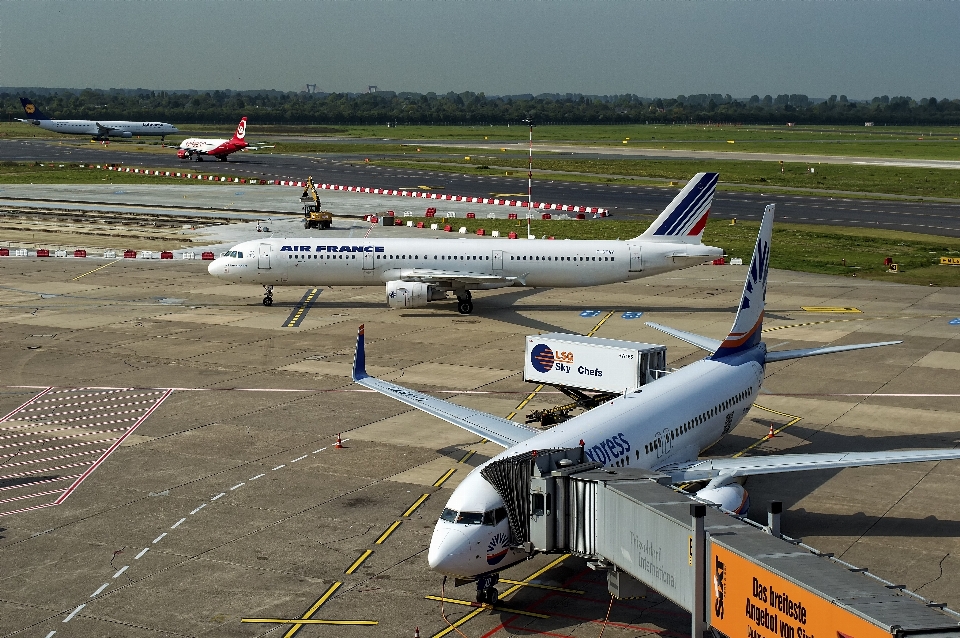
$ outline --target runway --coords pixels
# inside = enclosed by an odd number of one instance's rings
[[[363,164],[361,156],[329,155],[234,154],[229,162],[188,163],[177,160],[173,148],[167,154],[119,151],[86,145],[24,140],[2,140],[0,144],[0,161],[50,161],[84,163],[121,162],[125,165],[211,172],[250,178],[303,180],[311,174],[316,181],[353,186],[405,189],[420,189],[425,186],[446,194],[483,197],[526,193],[527,182],[524,176],[480,176],[372,166]],[[960,238],[960,203],[871,200],[718,191],[711,212],[715,217],[758,220],[766,203],[777,202],[778,221],[905,231]],[[575,183],[537,177],[532,188],[535,201],[608,208],[616,219],[650,219],[668,204],[678,189],[647,186]]]

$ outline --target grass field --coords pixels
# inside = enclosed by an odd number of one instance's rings
[[[0,184],[151,184],[168,183],[173,180],[161,177],[91,168],[80,168],[74,164],[44,163],[22,163],[0,162]],[[215,173],[200,170],[196,170],[194,166],[189,166],[189,172],[210,175]],[[216,182],[194,180],[189,184],[215,184]],[[184,183],[177,179],[177,183]]]
[[[960,158],[960,127],[882,127],[686,125],[541,125],[533,131],[537,142],[562,142],[675,150],[698,150],[804,154],[901,159],[935,159],[954,160]],[[308,136],[365,139],[373,143],[422,140],[522,144],[527,141],[529,130],[523,126],[431,126],[417,125],[392,127],[380,126],[349,126],[271,125],[258,128],[255,121],[251,121],[247,131],[251,141],[299,143],[282,138]],[[230,136],[235,128],[235,122],[215,125],[177,125],[185,134],[170,137],[168,141],[176,143],[189,136]],[[0,138],[21,137],[60,137],[25,123],[0,123]],[[129,140],[112,144],[131,144]]]
[[[960,239],[945,238],[892,231],[849,229],[823,226],[777,223],[774,229],[771,264],[773,268],[921,285],[960,286],[960,267],[938,266],[940,256],[960,256]],[[532,220],[531,232],[538,237],[552,236],[558,239],[628,239],[640,235],[650,222],[609,220],[600,222],[587,221]],[[723,247],[729,257],[739,257],[749,262],[759,228],[759,222],[739,222],[733,225],[723,219],[708,222],[703,243]],[[466,226],[468,234],[474,234],[478,228],[483,228],[487,234],[497,229],[503,237],[513,230],[521,237],[526,236],[526,220],[458,219],[445,220],[454,231]],[[444,221],[440,218],[402,218],[408,221],[440,224],[442,229]],[[888,256],[900,267],[900,273],[890,273],[883,262]]]
[[[541,156],[534,161],[534,179],[555,179],[560,177],[576,181],[613,182],[618,177],[685,181],[699,171],[715,171],[720,173],[719,189],[763,191],[768,186],[790,189],[924,197],[960,198],[960,171],[948,169],[930,169],[875,166],[804,163],[785,163],[782,172],[780,166],[774,163],[727,160],[600,160],[565,159]],[[391,166],[481,174],[503,174],[503,166],[512,169],[514,174],[526,175],[527,159],[500,155],[473,155],[469,162],[461,158],[450,161],[429,157],[375,160],[371,163]],[[566,175],[545,174],[541,171],[557,171]]]

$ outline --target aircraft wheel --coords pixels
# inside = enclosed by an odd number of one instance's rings
[[[203,157],[200,155],[196,155],[196,160],[194,161],[201,162],[203,161]]]
[[[268,307],[272,306],[273,301],[272,297],[264,297],[263,302],[262,300],[263,305]]]
[[[473,309],[472,301],[468,300],[458,300],[458,309],[459,313],[464,315],[472,313]]]
[[[498,590],[494,587],[490,587],[485,590],[485,596],[486,602],[492,605],[496,604],[498,601],[499,594]]]

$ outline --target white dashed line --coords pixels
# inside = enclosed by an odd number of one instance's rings
[[[123,573],[130,567],[127,565],[128,566],[124,566],[121,568],[115,573],[113,577],[114,579],[118,577]]]
[[[320,449],[319,449],[313,452],[313,454],[315,454],[323,451],[328,448],[325,447]]]
[[[171,529],[175,529],[184,522],[186,521],[186,518],[184,517],[171,526]]]
[[[135,556],[135,560],[139,560],[142,556],[148,552],[150,548],[148,547],[143,549]]]
[[[283,464],[272,468],[272,471],[275,471],[285,467],[285,464]]]
[[[290,462],[290,463],[294,463],[305,458],[307,458],[308,455],[304,455],[302,456],[297,458],[291,461]]]
[[[215,496],[210,499],[212,501],[210,502],[215,501],[222,497],[226,495],[226,493],[219,493],[219,494]]]
[[[109,583],[105,583],[99,587],[95,592],[90,595],[91,598],[95,597],[104,591],[109,585]]]
[[[81,604],[63,620],[63,624],[68,622],[78,613],[85,607],[85,604]]]
[[[53,630],[48,633],[45,638],[51,638],[57,633],[56,630]]]
[[[262,473],[261,473],[249,479],[251,481],[255,480],[264,476],[266,475]]]
[[[242,482],[230,488],[230,491],[236,490],[245,484],[246,483]]]
[[[204,503],[192,511],[191,510],[190,515],[196,514],[198,512],[202,509],[208,504]]]
[[[166,532],[165,532],[161,534],[155,539],[154,539],[152,543],[155,544],[157,543],[164,538],[167,534]]]

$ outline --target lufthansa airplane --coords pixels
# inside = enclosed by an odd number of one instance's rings
[[[322,285],[385,286],[387,304],[394,308],[421,307],[455,293],[459,313],[468,314],[473,311],[471,290],[487,290],[513,286],[540,287],[583,287],[625,281],[701,264],[722,257],[723,249],[702,244],[701,240],[718,179],[718,173],[699,173],[690,181],[642,235],[626,241],[589,240],[533,241],[502,239],[359,239],[275,238],[245,242],[234,246],[210,264],[207,272],[220,279],[240,283],[260,283],[265,287],[264,305],[271,306],[274,286],[317,286]]]
[[[498,571],[529,557],[513,544],[504,500],[480,472],[489,462],[536,450],[582,446],[587,457],[608,467],[637,467],[669,474],[672,483],[707,482],[695,495],[738,515],[748,512],[749,496],[738,480],[752,475],[953,459],[960,459],[960,449],[792,454],[731,458],[699,459],[699,454],[733,429],[746,416],[761,387],[766,363],[895,344],[900,341],[769,352],[761,337],[774,211],[772,204],[765,211],[736,318],[728,336],[722,341],[653,324],[647,324],[709,352],[708,356],[544,432],[512,421],[442,400],[366,375],[363,327],[359,330],[353,373],[354,381],[505,447],[505,451],[472,471],[452,493],[434,530],[428,553],[429,566],[446,575],[477,580],[478,602],[495,602]]]
[[[178,129],[173,125],[161,122],[109,121],[52,119],[39,110],[31,100],[21,97],[20,100],[27,116],[17,120],[37,126],[43,129],[59,133],[89,136],[97,140],[106,140],[111,137],[128,138],[135,136],[160,136],[162,140],[167,135],[178,133]]]

